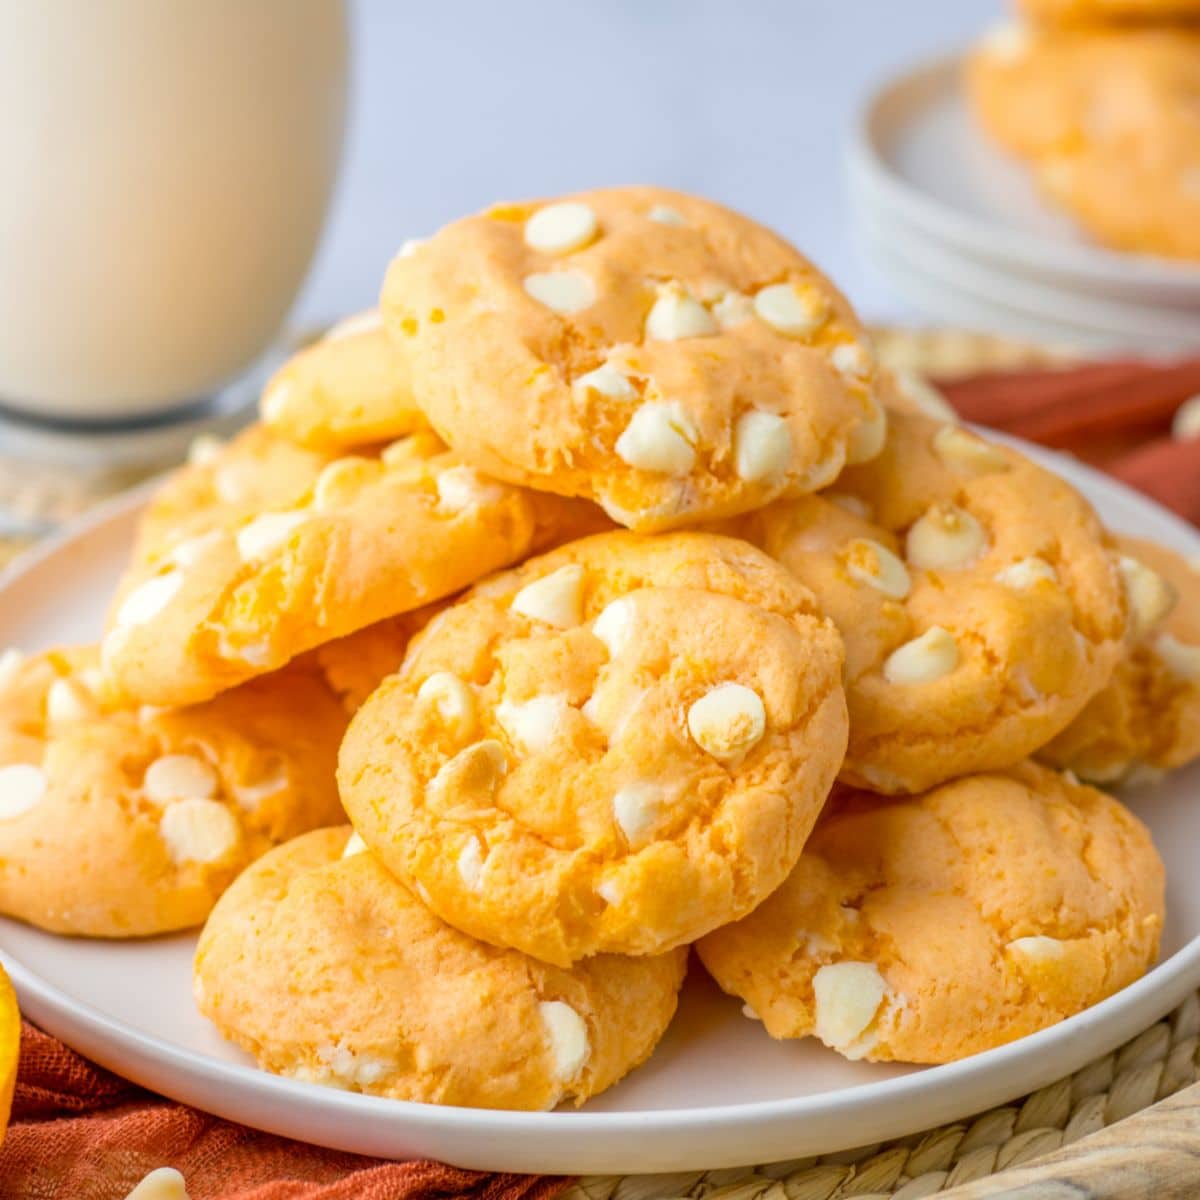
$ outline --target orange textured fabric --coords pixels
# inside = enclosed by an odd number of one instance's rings
[[[157,1097],[102,1070],[29,1024],[25,1024],[11,1131],[0,1149],[0,1200],[122,1200],[143,1176],[158,1166],[174,1166],[184,1173],[193,1200],[550,1200],[567,1185],[565,1179],[477,1173],[426,1161],[390,1163],[329,1151],[257,1132]],[[1200,391],[1199,359],[1163,366],[1124,361],[1068,369],[996,373],[941,383],[948,398],[965,418],[1076,453],[1139,488],[1194,522],[1200,523],[1200,441],[1173,442],[1169,435],[1171,417],[1181,403]]]

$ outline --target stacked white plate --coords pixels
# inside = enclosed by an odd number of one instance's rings
[[[1039,196],[1026,169],[989,141],[970,112],[962,83],[962,61],[949,60],[923,66],[890,82],[872,97],[857,123],[849,153],[849,177],[856,234],[866,256],[905,300],[937,322],[1098,350],[1170,355],[1200,348],[1200,265],[1107,250],[1089,242],[1083,231]]]

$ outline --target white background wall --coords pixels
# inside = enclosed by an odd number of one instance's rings
[[[828,270],[868,317],[902,317],[905,311],[857,256],[848,228],[840,158],[840,144],[860,102],[873,86],[913,61],[955,50],[999,16],[1001,0],[589,0],[352,0],[355,62],[349,134],[340,187],[319,256],[296,312],[303,321],[371,304],[387,261],[400,242],[499,198],[518,198],[619,182],[655,182],[701,192],[745,210],[779,229]]]

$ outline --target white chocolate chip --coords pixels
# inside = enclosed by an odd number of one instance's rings
[[[590,1054],[589,1038],[586,1023],[574,1008],[562,1001],[544,1001],[538,1005],[553,1060],[555,1080],[565,1085],[576,1079],[585,1065]]]
[[[958,425],[945,425],[933,436],[932,445],[937,455],[948,468],[960,473],[975,476],[1009,469],[1010,464],[1002,450]]]
[[[477,708],[474,694],[471,688],[457,676],[447,671],[440,671],[432,674],[423,681],[416,694],[419,703],[433,708],[442,722],[459,741],[466,740],[474,733],[477,721]]]
[[[143,788],[148,799],[157,804],[166,805],[173,801],[189,798],[211,799],[218,789],[219,781],[215,771],[208,762],[193,755],[180,753],[164,755],[149,763],[143,778]]]
[[[931,384],[922,375],[908,368],[895,368],[892,372],[892,377],[898,392],[919,412],[931,418],[952,423],[958,421],[958,415],[940,391]]]
[[[1031,47],[1031,39],[1027,27],[1014,22],[1004,22],[989,29],[981,38],[980,47],[986,54],[1000,62],[1012,64],[1025,57]]]
[[[859,538],[848,542],[842,552],[848,574],[858,581],[874,588],[894,599],[902,600],[909,594],[911,583],[909,573],[903,562],[887,547],[871,539]]]
[[[190,465],[200,467],[206,466],[213,462],[220,454],[225,444],[223,440],[210,434],[200,434],[190,441],[187,452],[187,461]]]
[[[407,258],[411,257],[426,244],[427,239],[419,238],[411,238],[404,240],[401,244],[397,253],[397,258]]]
[[[322,469],[313,486],[313,506],[318,512],[327,513],[347,503],[378,470],[377,465],[362,456],[352,455],[331,461]],[[286,514],[302,519],[302,514]]]
[[[281,792],[290,785],[290,780],[286,767],[281,762],[272,774],[253,784],[233,784],[232,789],[234,798],[240,807],[249,812],[255,811],[264,800]]]
[[[579,202],[566,201],[546,205],[527,219],[524,228],[524,240],[529,247],[539,252],[553,255],[566,254],[579,249],[591,242],[597,234],[598,224],[594,211],[587,205]]]
[[[5,686],[13,680],[26,659],[25,653],[15,648],[9,647],[0,652],[0,687]]]
[[[695,462],[694,444],[698,439],[698,432],[691,420],[678,403],[654,401],[641,404],[614,446],[618,456],[633,468],[674,475],[688,474]]]
[[[70,681],[64,678],[57,678],[51,684],[46,695],[46,721],[53,726],[84,719],[92,715],[95,707],[82,696],[79,689]]]
[[[766,727],[766,713],[761,697],[752,689],[738,683],[726,682],[716,686],[691,705],[687,714],[688,729],[695,742],[706,752],[719,761],[730,761],[747,752],[762,738]]]
[[[739,478],[747,482],[760,482],[777,478],[786,471],[792,455],[791,435],[786,420],[776,414],[753,410],[739,416],[734,429],[734,447],[735,469]]]
[[[722,330],[734,328],[747,322],[755,315],[754,304],[752,298],[740,292],[730,290],[724,292],[712,306],[712,312]]]
[[[846,464],[854,465],[869,461],[880,454],[886,442],[888,427],[887,412],[883,406],[873,402],[873,406],[869,415],[852,428],[847,440],[845,455]]]
[[[0,766],[0,820],[11,820],[20,817],[36,806],[44,797],[47,787],[47,778],[40,766],[19,763]]]
[[[496,503],[503,499],[505,490],[502,485],[484,480],[472,467],[459,465],[442,470],[436,477],[435,484],[441,507],[447,511],[458,512],[474,507]]]
[[[830,355],[830,361],[837,373],[850,380],[862,380],[869,377],[874,367],[873,359],[869,351],[859,342],[843,342],[834,347]]]
[[[1035,586],[1038,582],[1047,581],[1057,584],[1057,574],[1053,566],[1039,556],[1029,556],[1013,563],[996,572],[992,579],[1004,586],[1019,590]]]
[[[124,1200],[189,1200],[184,1177],[178,1170],[170,1167],[160,1167],[148,1173],[127,1196]]]
[[[495,707],[496,719],[516,748],[526,753],[537,753],[546,750],[563,731],[569,707],[563,695],[541,695],[521,703],[504,700]]]
[[[851,1059],[860,1058],[870,1047],[863,1044],[863,1036],[874,1022],[888,992],[888,986],[874,963],[846,961],[824,965],[813,975],[814,1007],[814,1034],[826,1045]]]
[[[1177,594],[1173,586],[1159,574],[1138,560],[1128,555],[1120,555],[1117,561],[1118,570],[1123,584],[1130,612],[1131,630],[1135,638],[1141,638],[1162,621],[1173,609],[1177,600]]]
[[[629,643],[635,624],[635,614],[633,602],[628,597],[621,597],[609,603],[595,619],[591,628],[593,635],[605,645],[610,659],[618,657]]]
[[[235,504],[244,501],[250,493],[252,477],[258,470],[253,463],[242,461],[233,461],[222,466],[215,470],[212,477],[212,485],[219,499],[224,503]]]
[[[1200,393],[1183,402],[1176,411],[1173,418],[1171,428],[1171,435],[1178,442],[1200,439]]]
[[[583,618],[583,588],[585,576],[584,568],[577,564],[567,564],[546,576],[523,587],[513,598],[511,604],[513,611],[560,629],[567,629],[579,625]]]
[[[612,800],[614,818],[630,846],[636,845],[658,819],[665,797],[662,786],[653,782],[643,781],[626,785],[618,790]]]
[[[194,567],[215,547],[225,542],[226,534],[219,528],[200,535],[185,539],[172,547],[169,553],[169,558],[172,563],[186,570]]]
[[[914,684],[930,682],[949,674],[959,665],[960,654],[956,641],[945,628],[934,625],[916,638],[900,646],[888,656],[883,665],[883,673],[886,680],[893,684]]]
[[[607,363],[579,377],[572,383],[572,388],[576,395],[585,396],[589,390],[593,390],[607,397],[617,399],[631,399],[637,396],[636,390],[628,378],[612,365]]]
[[[346,842],[341,855],[342,860],[349,858],[368,851],[368,847],[365,841],[357,831],[353,831]]]
[[[301,512],[276,512],[262,514],[238,531],[235,539],[239,555],[245,563],[266,558],[286,543],[293,531],[309,519],[308,514]]]
[[[1158,656],[1172,673],[1188,681],[1200,681],[1200,645],[1185,643],[1169,633],[1162,633],[1155,639],[1154,649]]]
[[[757,316],[778,332],[790,336],[804,337],[813,333],[824,323],[828,314],[828,306],[824,297],[814,288],[802,288],[792,283],[781,283],[764,287],[754,296],[754,308]]]
[[[596,887],[597,895],[609,905],[619,904],[622,896],[622,892],[616,880],[610,878],[601,881]]]
[[[159,833],[174,862],[214,862],[227,856],[237,845],[241,836],[240,824],[230,810],[220,803],[211,799],[191,798],[176,801],[165,808],[159,823]]]
[[[293,393],[293,387],[288,379],[279,379],[271,384],[263,394],[260,403],[260,409],[263,420],[269,424],[276,423],[281,419]]]
[[[947,504],[932,507],[910,527],[906,539],[905,553],[909,563],[921,570],[948,570],[963,569],[977,560],[986,548],[987,538],[982,526],[974,516],[958,506]]]
[[[873,516],[873,511],[870,505],[858,496],[842,493],[826,492],[823,498],[849,513],[865,521],[870,521]]]
[[[164,610],[177,593],[184,582],[183,573],[177,570],[170,570],[165,573],[151,578],[134,589],[124,598],[115,615],[114,624],[117,629],[127,629],[149,622]]]
[[[650,220],[663,224],[675,226],[684,226],[686,222],[683,216],[674,209],[664,205],[654,205],[647,214]]]
[[[744,1018],[752,1021],[761,1022],[761,1018],[750,1005],[747,1003],[742,1005],[741,1012]]]
[[[486,739],[466,747],[445,762],[430,781],[427,788],[428,799],[436,806],[446,799],[455,799],[458,793],[469,794],[477,792],[492,793],[507,772],[507,755],[501,743],[495,739]]]
[[[478,892],[481,884],[484,862],[482,845],[478,837],[471,835],[463,846],[456,861],[457,870],[461,879],[469,890]]]
[[[326,332],[323,339],[326,343],[378,331],[383,328],[382,314],[378,308],[371,308],[346,317],[334,323]]]
[[[660,289],[658,296],[646,319],[645,326],[645,335],[648,340],[671,341],[714,335],[720,327],[711,313],[681,284],[671,283]]]
[[[590,307],[596,301],[596,287],[590,276],[576,268],[551,272],[531,274],[524,279],[524,289],[529,296],[554,312],[564,315],[570,315]]]
[[[1032,935],[1018,938],[1008,943],[1007,949],[1022,958],[1034,962],[1058,961],[1064,957],[1064,945],[1061,940],[1043,935]]]

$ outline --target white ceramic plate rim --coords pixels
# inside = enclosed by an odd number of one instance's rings
[[[431,1138],[444,1158],[472,1168],[568,1173],[678,1170],[723,1167],[797,1156],[838,1137],[841,1146],[855,1145],[855,1127],[868,1124],[871,1131],[856,1141],[885,1139],[969,1115],[958,1092],[972,1082],[971,1111],[979,1111],[1045,1085],[1113,1049],[1171,1010],[1200,984],[1200,934],[1136,982],[1088,1010],[1043,1031],[956,1063],[816,1095],[695,1108],[604,1112],[525,1113],[425,1105],[318,1088],[167,1043],[69,996],[0,950],[27,1015],[98,1062],[168,1096],[190,1104],[202,1084],[213,1098],[208,1109],[272,1132],[365,1153],[387,1154],[377,1129],[387,1125],[398,1144],[409,1138],[427,1147]],[[1061,456],[990,432],[1090,490],[1113,490],[1127,509],[1151,522],[1172,524],[1180,542],[1200,552],[1200,535],[1185,522],[1112,479]],[[89,517],[47,540],[0,575],[0,589],[115,518],[125,516],[142,503],[150,485],[98,507]],[[360,1118],[373,1129],[351,1146],[346,1135],[326,1131],[335,1115]],[[234,1098],[236,1092],[261,1102],[252,1119]],[[481,1138],[474,1149],[453,1150],[459,1139]],[[1056,1045],[1059,1055],[1042,1055]]]
[[[955,244],[964,252],[977,254],[1011,269],[1018,264],[1030,274],[1041,275],[1056,271],[1082,281],[1100,281],[1121,289],[1143,285],[1166,290],[1185,302],[1195,302],[1200,285],[1200,269],[1166,258],[1112,251],[1102,247],[1076,246],[1041,236],[1005,229],[966,213],[920,190],[893,169],[881,144],[878,126],[888,108],[897,104],[907,92],[920,87],[931,91],[957,85],[964,60],[962,54],[931,60],[893,78],[874,93],[860,110],[846,151],[848,169],[855,184],[878,192],[884,202],[933,239]]]

